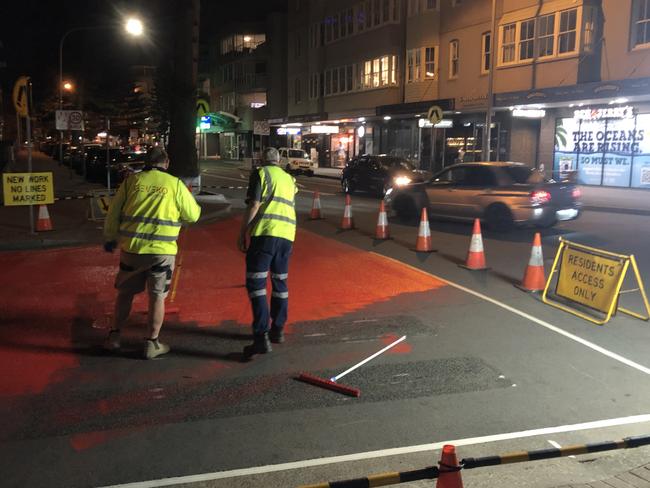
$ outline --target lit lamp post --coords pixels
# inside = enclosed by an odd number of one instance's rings
[[[110,29],[114,27],[113,25],[100,25],[98,26],[89,26],[72,28],[65,32],[61,38],[59,45],[59,110],[63,110],[63,90],[70,91],[75,87],[69,82],[64,82],[63,77],[63,46],[65,40],[71,33],[84,30]],[[125,30],[130,36],[138,37],[142,35],[144,31],[144,27],[142,21],[136,18],[132,17],[127,19],[124,25]],[[59,161],[62,162],[62,146],[63,130],[60,131],[59,156]],[[109,163],[107,154],[107,165]],[[109,171],[110,174],[110,166]]]

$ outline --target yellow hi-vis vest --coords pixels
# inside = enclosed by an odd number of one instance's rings
[[[295,179],[278,166],[263,166],[258,170],[261,183],[261,205],[252,227],[251,236],[270,236],[283,238],[293,242],[295,238],[296,228],[295,195],[297,191]]]
[[[152,254],[175,255],[177,251],[177,240],[182,223],[192,223],[198,220],[201,210],[191,193],[181,180],[156,168],[146,170],[128,177],[121,185],[110,205],[105,222],[104,231],[106,241],[115,240],[119,237],[120,249],[126,252],[138,254]]]

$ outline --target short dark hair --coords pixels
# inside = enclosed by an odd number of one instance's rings
[[[168,159],[168,154],[163,148],[159,147],[153,147],[148,153],[146,157],[146,162],[152,165],[157,165],[165,163]]]

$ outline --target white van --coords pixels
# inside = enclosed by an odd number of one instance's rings
[[[318,163],[311,160],[308,154],[303,149],[287,148],[279,148],[280,162],[280,166],[289,172],[295,171],[299,172],[303,172],[309,176],[313,176],[314,172],[318,167]]]

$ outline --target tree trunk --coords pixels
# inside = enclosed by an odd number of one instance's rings
[[[199,30],[199,16],[200,0],[174,0],[174,12],[176,21],[174,25],[172,92],[170,112],[170,132],[168,149],[170,160],[170,172],[175,175],[184,178],[199,176],[199,172],[195,142],[196,118],[196,95]]]

